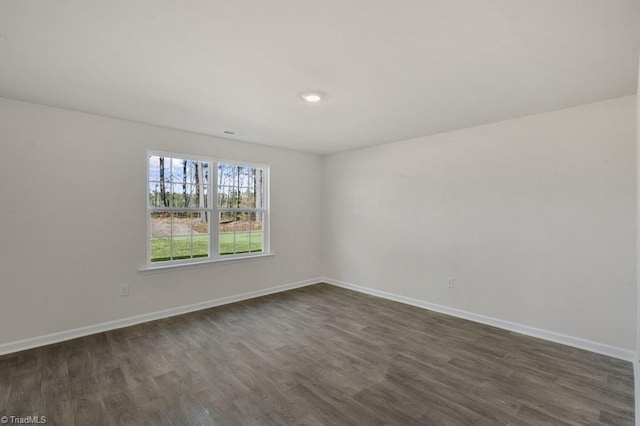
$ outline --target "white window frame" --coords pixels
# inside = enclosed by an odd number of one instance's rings
[[[146,266],[140,271],[165,269],[193,265],[201,265],[209,263],[244,260],[273,256],[270,250],[270,194],[269,165],[233,160],[228,160],[196,155],[154,150],[148,150],[145,158],[146,176],[145,198],[147,215],[146,222],[147,226],[146,239]],[[151,181],[149,162],[150,156],[157,156],[175,158],[209,163],[209,188],[207,196],[207,207],[151,207],[149,201],[149,185]],[[151,213],[155,211],[171,212],[198,211],[205,211],[210,213],[209,228],[209,256],[205,257],[151,262]],[[237,166],[263,169],[262,190],[262,208],[242,208],[238,209],[220,208],[218,204],[218,171],[220,163]],[[262,213],[263,231],[263,245],[262,252],[237,253],[220,255],[220,244],[219,217],[221,212],[226,212],[233,210],[252,212]]]

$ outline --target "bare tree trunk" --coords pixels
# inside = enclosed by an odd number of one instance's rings
[[[201,208],[205,206],[205,202],[204,183],[202,165],[200,162],[195,162],[195,187],[197,203],[197,206]],[[200,217],[201,222],[206,222],[207,218],[207,213],[206,213]]]
[[[263,173],[262,169],[254,169],[255,173],[254,180],[254,188],[256,200],[256,208],[262,208],[262,191]],[[262,218],[260,215],[256,214],[256,222],[260,222]]]
[[[196,177],[198,184],[197,183],[198,188],[199,206],[201,207],[205,207],[205,195],[204,186],[203,169],[201,165],[199,166],[197,170]]]
[[[195,179],[195,190],[196,200],[199,200],[200,187],[199,176],[200,178],[200,173],[199,171],[200,167],[200,163],[196,161],[195,166],[195,171],[194,175]]]
[[[164,207],[168,207],[170,205],[166,196],[165,179],[165,161],[164,157],[159,157],[159,161],[160,183],[160,193],[162,204]]]
[[[187,195],[187,160],[183,160],[183,191],[184,207],[188,207],[189,201]]]

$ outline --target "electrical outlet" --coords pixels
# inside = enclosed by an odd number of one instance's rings
[[[128,296],[129,294],[129,285],[127,284],[125,284],[120,286],[120,293],[119,293],[121,297]]]
[[[448,277],[447,284],[447,288],[454,288],[454,278],[452,277]]]

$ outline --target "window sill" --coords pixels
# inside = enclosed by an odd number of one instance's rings
[[[239,256],[231,258],[222,258],[200,261],[168,264],[156,265],[149,265],[139,268],[139,272],[143,274],[150,274],[180,270],[208,267],[221,264],[226,264],[260,260],[276,257],[274,253],[266,253],[255,255]]]

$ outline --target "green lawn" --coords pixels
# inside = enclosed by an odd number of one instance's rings
[[[235,233],[235,251],[234,248],[234,233],[220,233],[220,254],[223,255],[237,253],[260,252],[262,251],[262,231],[252,231],[251,234],[248,232],[241,232]],[[251,235],[251,247],[249,247],[249,235]]]
[[[171,238],[167,237],[159,237],[151,239],[151,261],[153,262],[204,257],[208,256],[209,235],[197,235],[193,237],[193,256],[191,256],[191,237],[187,236],[179,236],[173,237],[173,258],[170,254],[170,248]],[[235,234],[235,251],[234,248],[234,233],[220,233],[220,254],[224,255],[236,253],[258,252],[262,251],[262,231],[253,231],[251,234],[251,246],[249,249],[249,232],[240,232]]]

